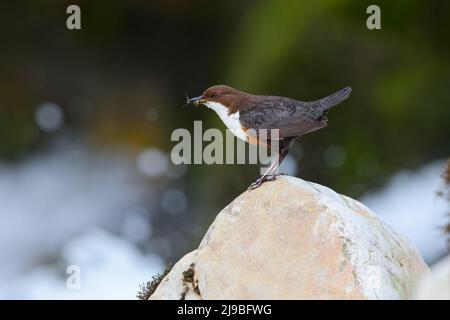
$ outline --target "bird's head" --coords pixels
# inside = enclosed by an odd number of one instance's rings
[[[194,98],[188,99],[187,103],[193,103],[197,105],[205,105],[211,108],[215,104],[219,104],[229,109],[229,112],[235,112],[238,102],[247,94],[231,87],[224,85],[216,85],[211,87],[204,91],[202,95]]]

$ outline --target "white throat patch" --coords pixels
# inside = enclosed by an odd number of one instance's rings
[[[207,101],[205,104],[207,107],[215,111],[219,116],[226,126],[234,135],[243,140],[247,142],[247,135],[242,128],[241,124],[239,120],[239,111],[230,115],[228,113],[228,108],[220,103],[211,101]]]

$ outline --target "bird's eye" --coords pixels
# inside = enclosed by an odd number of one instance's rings
[[[216,98],[218,95],[217,91],[216,93],[215,91],[211,96],[212,98]]]

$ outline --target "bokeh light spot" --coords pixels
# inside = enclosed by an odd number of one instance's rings
[[[324,159],[326,164],[331,167],[336,168],[341,166],[345,163],[346,159],[346,153],[345,149],[341,146],[337,145],[331,145],[325,150],[324,155]]]
[[[168,213],[172,215],[177,215],[183,212],[187,209],[187,205],[188,203],[186,195],[182,191],[175,189],[170,189],[165,192],[162,197],[161,201],[161,205],[164,210]]]
[[[61,108],[57,104],[50,102],[45,102],[41,104],[36,108],[35,119],[36,123],[40,129],[46,132],[54,132],[61,128],[63,124],[64,118],[63,112]]]
[[[167,171],[169,166],[167,157],[164,153],[157,149],[153,148],[143,150],[138,156],[137,161],[138,168],[141,173],[147,176],[152,178],[157,177],[164,175]]]

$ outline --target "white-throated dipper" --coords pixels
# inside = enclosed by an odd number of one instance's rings
[[[262,143],[254,133],[261,129],[278,129],[279,148],[278,159],[259,179],[250,185],[249,189],[254,189],[260,186],[263,182],[275,179],[280,164],[288,153],[290,147],[295,139],[310,132],[326,127],[327,123],[326,115],[329,109],[348,98],[352,90],[350,86],[344,88],[324,98],[308,102],[300,101],[285,97],[256,95],[246,93],[225,85],[215,85],[204,91],[202,95],[187,100],[188,103],[202,104],[215,111],[230,131],[239,138],[249,143],[261,145]],[[270,140],[264,141],[264,146],[270,147]]]

